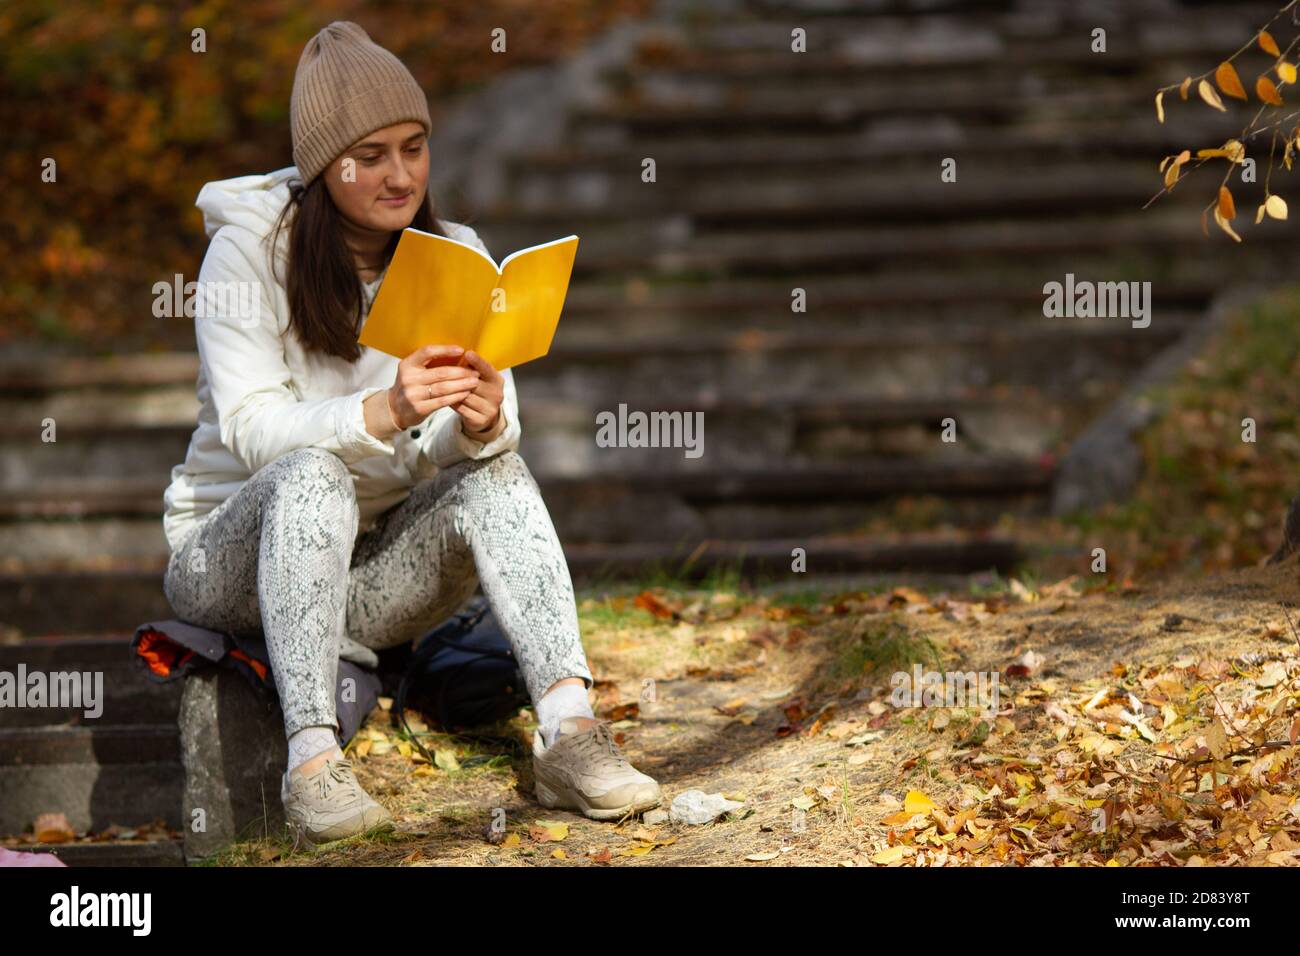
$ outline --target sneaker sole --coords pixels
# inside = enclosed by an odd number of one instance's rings
[[[357,836],[370,837],[395,829],[395,823],[391,819],[382,821],[356,833],[336,837],[320,838],[315,837],[303,826],[291,823],[285,823],[296,840],[300,839],[313,846],[320,846]]]
[[[580,795],[569,789],[554,790],[538,778],[536,782],[536,795],[540,804],[547,809],[577,810],[590,819],[601,821],[621,818],[629,814],[641,813],[659,806],[662,801],[661,797],[636,802],[617,808],[594,808]]]

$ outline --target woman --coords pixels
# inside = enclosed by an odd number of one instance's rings
[[[538,797],[544,806],[576,809],[595,819],[615,819],[659,804],[659,786],[629,764],[587,702],[592,678],[580,641],[572,585],[562,550],[535,481],[517,451],[520,429],[513,374],[453,345],[430,344],[402,360],[359,346],[356,340],[402,229],[410,225],[486,249],[471,227],[436,219],[426,191],[430,121],[426,98],[407,69],[354,23],[333,22],[309,41],[298,64],[291,100],[294,168],[207,184],[197,198],[211,242],[201,268],[195,326],[200,359],[198,424],[184,463],[173,469],[163,524],[171,550],[164,591],[179,617],[213,629],[263,632],[284,714],[290,754],[281,795],[290,828],[317,844],[392,823],[390,815],[360,787],[338,746],[334,705],[338,657],[374,664],[374,650],[411,641],[458,609],[481,583],[522,669],[540,723],[532,745]],[[251,295],[213,295],[214,290],[253,290]]]

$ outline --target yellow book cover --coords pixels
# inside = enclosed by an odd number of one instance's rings
[[[357,342],[402,359],[424,345],[456,345],[479,352],[500,371],[546,355],[550,347],[566,296],[578,243],[576,234],[513,252],[497,265],[485,252],[465,243],[409,227],[404,230]]]

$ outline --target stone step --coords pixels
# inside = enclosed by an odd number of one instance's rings
[[[1140,3],[1109,4],[1086,10],[1075,4],[998,5],[926,4],[923,10],[869,2],[798,4],[752,3],[745,19],[719,13],[691,24],[663,25],[644,39],[630,65],[687,72],[737,70],[741,76],[771,74],[784,78],[802,72],[838,72],[854,78],[853,68],[907,78],[912,71],[963,71],[981,77],[984,71],[1008,71],[1058,64],[1073,69],[1096,68],[1100,57],[1090,49],[1091,27],[1100,26],[1108,30],[1108,49],[1103,62],[1110,69],[1128,68],[1161,57],[1223,58],[1223,37],[1240,33],[1243,41],[1278,11],[1276,2],[1162,4],[1144,9]],[[800,25],[807,33],[809,54],[791,55],[791,28]]]
[[[1034,459],[1057,451],[1062,441],[1082,428],[1092,405],[1106,395],[1095,383],[1069,402],[1054,403],[1039,391],[1001,388],[984,391],[951,389],[906,397],[801,394],[761,389],[724,394],[699,388],[667,398],[662,390],[610,393],[602,403],[586,392],[574,398],[546,397],[526,382],[521,385],[524,432],[521,450],[545,490],[553,479],[582,474],[611,477],[649,470],[666,482],[699,466],[683,449],[596,447],[597,412],[618,413],[620,402],[629,410],[704,413],[704,459],[719,468],[760,468],[782,461],[789,469],[880,460],[955,461],[965,457],[1007,456]],[[36,563],[66,564],[96,556],[108,567],[118,561],[166,555],[161,519],[162,495],[171,464],[183,459],[183,445],[160,451],[147,445],[155,430],[148,429],[137,446],[124,441],[121,474],[144,475],[139,463],[151,456],[159,461],[152,478],[41,481],[13,488],[0,502],[0,566],[13,570]],[[959,440],[956,446],[937,440],[944,418],[955,418]],[[901,396],[915,392],[914,384],[900,379],[895,386]],[[75,446],[60,442],[66,453]]]
[[[53,419],[56,441],[90,439],[94,433],[112,429],[153,430],[160,441],[170,441],[168,430],[179,424],[196,422],[200,407],[197,399],[194,373],[177,382],[141,390],[125,380],[87,387],[69,386],[42,392],[17,393],[6,388],[0,371],[0,443],[11,444],[40,441],[46,433],[47,419]],[[196,374],[198,365],[195,355],[193,365]]]
[[[94,475],[106,479],[135,475],[167,476],[174,465],[183,461],[195,425],[191,423],[160,426],[128,426],[88,427],[58,431],[58,441],[41,441],[39,421],[22,432],[0,433],[0,488],[21,489],[44,485],[49,501],[79,475]]]
[[[100,694],[98,714],[87,715],[85,707],[0,707],[0,729],[50,727],[81,725],[88,727],[103,725],[165,724],[175,721],[180,701],[180,685],[174,682],[162,683],[149,680],[130,652],[130,638],[128,634],[108,637],[87,637],[67,639],[30,638],[16,644],[0,644],[0,670],[17,677],[21,665],[27,674],[39,671],[47,675],[62,672],[89,673],[95,693]]]
[[[74,831],[100,830],[115,823],[128,827],[161,819],[172,829],[179,828],[183,781],[177,725],[30,727],[0,729],[0,834],[19,834],[42,812],[64,812]]]
[[[1135,78],[1095,77],[1087,84],[1079,84],[1077,76],[1025,86],[1021,93],[1013,76],[990,83],[920,82],[903,97],[890,88],[850,88],[830,98],[805,95],[801,89],[779,90],[730,102],[699,103],[642,101],[632,92],[620,103],[581,107],[571,116],[578,141],[608,141],[623,137],[712,132],[721,137],[745,131],[780,128],[789,133],[862,128],[883,118],[912,117],[952,118],[1011,125],[1048,117],[1066,119],[1131,115],[1137,102],[1148,100],[1134,90],[1154,89],[1178,80],[1155,72]]]
[[[907,312],[870,312],[838,305],[817,311],[817,329],[825,342],[846,343],[863,350],[896,348],[967,347],[973,350],[1002,347],[1062,335],[1069,339],[1115,333],[1117,321],[1106,319],[1045,320],[1039,308],[1015,310],[971,303],[949,313],[936,310],[933,318],[919,318]],[[151,398],[141,400],[134,389],[107,384],[89,389],[69,388],[38,396],[15,398],[7,396],[0,372],[0,441],[19,454],[30,454],[40,437],[31,424],[48,415],[57,418],[59,442],[85,442],[108,430],[118,442],[131,440],[133,436],[173,447],[190,438],[199,406],[189,381],[157,389],[173,399],[164,412],[157,411]],[[893,397],[884,391],[873,397],[869,407],[842,390],[810,396],[774,394],[766,385],[761,389],[722,393],[706,386],[693,390],[691,408],[708,410],[724,416],[739,411],[799,412],[801,406],[830,407],[860,423],[905,421],[913,417],[912,408],[934,406],[934,391]],[[790,326],[806,317],[751,309],[737,313],[728,330],[710,328],[697,319],[681,327],[696,337],[695,351],[719,356],[755,350],[775,355],[805,346]],[[554,342],[555,362],[569,365],[664,349],[665,355],[679,355],[685,349],[674,326],[666,332],[656,320],[653,335],[640,327],[635,335],[582,323]],[[544,379],[545,362],[519,368],[515,378],[527,400],[520,400],[523,414],[530,417],[548,399],[533,386]],[[1161,308],[1156,317],[1161,325],[1182,330],[1197,322],[1201,313],[1180,308]],[[616,394],[589,393],[581,397],[591,409],[628,399],[628,389],[620,388]],[[680,395],[655,394],[654,398],[678,403],[658,406],[687,409]],[[943,401],[959,397],[968,404],[981,402],[977,396],[955,392]]]
[[[53,855],[70,867],[141,867],[186,866],[182,840],[178,839],[144,841],[113,840],[94,842],[51,844],[12,844],[9,848],[28,852],[44,852]]]
[[[190,353],[165,353],[131,353],[96,356],[68,356],[48,357],[43,361],[38,358],[24,357],[16,361],[7,360],[0,364],[0,395],[8,397],[26,394],[39,395],[66,389],[81,389],[105,386],[121,388],[128,384],[144,389],[160,386],[170,386],[182,382],[194,383],[199,368],[197,355]]]
[[[991,406],[959,394],[937,401],[841,398],[803,409],[776,395],[764,402],[722,401],[716,393],[679,391],[673,398],[661,393],[626,393],[599,401],[582,396],[534,395],[525,390],[521,453],[543,483],[552,475],[585,470],[597,475],[614,475],[645,468],[645,455],[658,456],[666,473],[682,465],[681,453],[595,446],[599,413],[666,412],[679,417],[703,415],[703,449],[709,460],[731,467],[776,460],[805,464],[900,456],[926,457],[938,453],[933,441],[944,418],[955,417],[962,440],[973,442],[972,451],[1036,454],[1050,450],[1082,426],[1086,412],[1114,391],[1115,384],[1092,378],[1069,405],[1032,388],[1007,391],[1036,396],[1032,405],[1008,403]],[[0,553],[55,556],[73,555],[86,546],[86,524],[108,515],[158,517],[171,465],[184,461],[185,445],[155,448],[143,442],[125,448],[122,466],[150,457],[158,467],[134,472],[153,475],[143,495],[137,481],[118,482],[97,471],[95,495],[85,494],[86,481],[38,479],[10,487],[0,509]],[[153,531],[140,535],[135,526],[96,523],[99,553],[125,557],[155,554],[163,541]],[[33,521],[43,528],[39,542],[27,537]],[[903,392],[907,378],[897,378],[896,390]]]
[[[690,578],[700,579],[717,570],[736,570],[747,576],[790,577],[794,548],[803,548],[807,559],[807,573],[814,575],[846,573],[903,572],[965,573],[993,569],[1007,574],[1025,559],[1021,546],[1012,539],[989,535],[951,536],[946,540],[921,540],[886,543],[855,540],[847,536],[832,538],[804,537],[764,541],[709,540],[693,547],[671,549],[644,543],[580,545],[574,547],[570,562],[580,579],[595,580],[629,575],[642,577],[656,569]]]
[[[660,358],[677,361],[693,357],[715,363],[740,354],[750,362],[784,362],[791,353],[904,354],[910,350],[963,349],[980,352],[996,349],[1031,347],[1045,341],[1083,349],[1094,343],[1104,348],[1111,337],[1132,327],[1121,318],[1036,319],[1019,322],[996,321],[992,314],[975,324],[913,318],[900,329],[897,317],[855,322],[853,331],[793,329],[803,318],[790,312],[784,331],[743,328],[732,331],[698,328],[688,340],[656,329],[631,337],[585,323],[561,328],[545,361],[522,367],[515,377],[532,389],[549,380],[571,378],[576,369]],[[86,389],[70,388],[33,397],[8,397],[0,377],[0,447],[11,452],[0,474],[13,473],[8,484],[18,484],[42,454],[65,457],[75,453],[86,471],[102,473],[96,458],[127,442],[183,448],[197,415],[197,401],[187,375],[185,383],[158,387],[159,394],[175,399],[164,411],[153,395],[143,396],[126,382],[120,395],[108,384]],[[1152,334],[1178,334],[1196,320],[1195,312],[1161,308],[1153,290]],[[41,441],[44,418],[57,422],[56,442]],[[626,394],[626,386],[607,395]],[[710,383],[708,391],[717,391],[719,383]],[[592,398],[601,399],[593,384]]]
[[[162,492],[154,492],[117,505],[82,494],[71,494],[49,499],[22,498],[21,504],[30,512],[24,516],[0,516],[0,569],[15,571],[34,564],[60,566],[95,563],[109,571],[123,562],[158,561],[169,552],[162,524]],[[60,520],[60,508],[79,511],[78,515]],[[162,569],[157,573],[157,587],[161,589]],[[40,595],[34,595],[24,603],[36,602]]]
[[[898,437],[880,433],[908,423],[887,410],[882,418],[856,412],[870,405],[904,401],[920,387],[954,392],[947,413],[959,416],[969,395],[995,382],[1004,388],[1032,388],[1037,395],[1038,425],[1014,430],[1022,441],[1032,436],[1047,448],[1060,434],[1049,404],[1094,404],[1109,395],[1137,365],[1177,339],[1188,319],[1163,316],[1146,329],[1132,329],[1126,320],[1088,320],[980,331],[959,330],[943,340],[914,327],[895,335],[825,336],[813,347],[790,335],[754,333],[652,342],[634,340],[556,346],[544,377],[527,368],[518,375],[525,434],[522,451],[541,476],[580,462],[597,473],[642,468],[640,450],[594,448],[595,412],[618,409],[704,411],[711,460],[735,464],[798,453],[813,460],[897,446]],[[184,460],[193,425],[97,428],[88,420],[53,443],[0,434],[0,483],[10,494],[0,505],[0,553],[39,553],[47,559],[77,553],[86,546],[86,530],[93,525],[100,537],[95,553],[127,557],[155,554],[162,543],[161,529],[101,520],[105,515],[160,515],[163,491],[172,467]],[[818,394],[828,379],[836,382],[837,419],[800,417],[799,394]],[[30,520],[65,519],[47,523],[38,539],[29,539]],[[94,495],[86,495],[79,474],[98,475]],[[132,476],[147,476],[148,496]],[[916,448],[915,435],[903,443]]]
[[[974,460],[965,456],[944,461],[878,460],[803,468],[713,468],[706,458],[698,460],[704,467],[663,472],[663,465],[677,464],[670,449],[670,455],[649,460],[642,471],[614,476],[555,476],[547,479],[542,491],[565,546],[592,543],[692,544],[712,538],[753,541],[801,535],[826,535],[858,528],[897,495],[941,497],[955,511],[964,503],[973,503],[970,516],[981,524],[993,513],[1040,510],[1055,470],[1051,460],[992,459]]]
[[[1013,317],[1042,316],[1044,282],[1064,280],[1064,275],[1043,275],[1040,271],[995,273],[987,269],[980,275],[947,276],[941,272],[931,272],[920,282],[916,276],[898,270],[887,276],[827,276],[807,285],[808,311],[801,320],[814,324],[823,311],[841,316],[857,310],[862,320],[900,318],[900,324],[940,315],[957,319],[965,310],[986,316],[999,307]],[[692,284],[635,278],[572,288],[566,298],[563,323],[572,317],[606,322],[610,329],[670,331],[676,321],[690,321],[692,328],[708,317],[766,315],[783,317],[782,328],[788,328],[792,284],[789,279],[767,280],[751,277],[737,277]],[[1157,280],[1152,289],[1156,312],[1201,310],[1222,287],[1221,279],[1191,267],[1161,277],[1125,270],[1117,276],[1114,263],[1079,263],[1074,275],[1112,281]]]
[[[41,419],[52,413],[63,434],[64,424],[75,429],[87,423],[157,424],[161,429],[198,414],[193,384],[199,369],[197,353],[186,351],[149,355],[125,355],[104,359],[78,359],[75,372],[69,373],[62,358],[33,359],[20,363],[0,362],[0,407],[4,412],[0,437],[40,436]],[[982,330],[1042,319],[1043,283],[1060,275],[991,276],[986,268],[981,273],[957,276],[929,275],[923,283],[898,270],[887,276],[826,275],[803,284],[808,294],[808,312],[797,319],[800,325],[825,319],[842,330],[895,329],[918,323],[959,328],[964,321]],[[653,329],[668,338],[685,331],[697,332],[709,321],[738,330],[787,331],[792,323],[790,282],[738,276],[698,284],[638,278],[576,284],[569,290],[559,334],[567,337],[569,328],[602,329],[613,337]],[[1189,310],[1199,310],[1220,287],[1199,262],[1152,288],[1158,316],[1168,312],[1180,322]],[[1106,280],[1154,279],[1149,275],[1116,275],[1113,266],[1091,273],[1083,260],[1073,270],[1078,277]],[[1234,246],[1220,243],[1213,247],[1219,256],[1236,254]],[[526,367],[528,376],[545,368],[544,362]],[[137,389],[143,374],[153,383],[149,389]],[[1266,254],[1258,245],[1250,250],[1252,255]],[[106,410],[92,410],[102,398]]]
[[[901,265],[942,262],[950,277],[985,269],[1000,259],[1024,268],[1033,264],[1045,272],[1063,275],[1084,258],[1110,260],[1115,268],[1139,255],[1147,261],[1197,260],[1226,273],[1253,261],[1245,249],[1210,245],[1201,230],[1198,216],[1183,205],[1150,213],[1103,219],[956,222],[920,225],[888,225],[869,230],[848,226],[756,231],[729,229],[694,234],[687,223],[671,240],[658,242],[651,250],[637,231],[614,223],[602,229],[583,247],[582,274],[609,277],[689,274],[695,278],[788,275],[805,280],[838,273],[865,276]],[[1300,227],[1288,219],[1261,225],[1259,234],[1276,243],[1298,235]],[[493,231],[501,249],[518,249],[530,244],[529,230],[502,228]],[[1266,269],[1272,259],[1257,268]]]
[[[684,215],[699,229],[730,227],[774,229],[793,223],[804,229],[832,223],[851,223],[865,228],[874,223],[946,221],[996,217],[1051,219],[1064,215],[1078,217],[1084,209],[1092,216],[1137,210],[1161,190],[1157,156],[1148,163],[1121,161],[1061,164],[1055,167],[1018,168],[1010,176],[1006,168],[958,166],[958,183],[941,182],[937,158],[932,171],[885,177],[870,169],[798,181],[750,179],[734,174],[710,183],[660,167],[656,184],[643,183],[636,168],[577,195],[512,197],[484,214],[491,223],[558,229],[581,236],[607,224],[645,220],[644,228],[661,232]],[[1262,183],[1238,185],[1233,191],[1240,202],[1262,197]],[[1179,185],[1184,192],[1193,191],[1194,177]],[[1199,229],[1199,219],[1192,218],[1192,229]]]
[[[58,858],[68,866],[185,866],[185,844],[179,839],[163,840],[101,840],[97,843],[10,843],[9,848],[28,853],[47,853]]]
[[[1018,118],[1023,107],[1041,102],[1063,106],[1062,115],[1076,114],[1083,97],[1094,98],[1100,114],[1112,113],[1128,103],[1125,92],[1168,85],[1168,74],[1181,68],[1166,58],[1132,58],[1125,63],[1107,62],[1105,70],[1087,70],[1088,84],[1081,84],[1079,66],[1067,62],[1018,67],[1012,65],[972,77],[970,71],[921,68],[882,75],[878,68],[833,72],[825,68],[803,72],[797,62],[811,59],[787,53],[784,58],[795,63],[758,81],[752,76],[734,77],[729,74],[667,71],[629,75],[606,92],[604,104],[579,115],[580,123],[611,114],[625,117],[634,128],[642,128],[648,113],[662,123],[662,113],[685,111],[739,111],[788,117],[797,113],[805,123],[812,112],[833,126],[845,118],[864,119],[882,115],[898,115],[899,90],[907,90],[907,100],[918,105],[922,114]],[[1087,52],[1086,40],[1077,47]]]
[[[963,452],[973,456],[1003,456],[1035,459],[1055,452],[1088,421],[1093,402],[1053,403],[1036,390],[1001,389],[987,393],[917,395],[907,398],[865,401],[833,397],[785,396],[768,393],[680,396],[625,393],[616,402],[598,403],[586,397],[555,399],[529,397],[522,454],[543,483],[552,476],[617,475],[643,470],[654,460],[656,474],[693,467],[683,454],[650,449],[596,446],[598,414],[640,411],[703,415],[703,452],[709,461],[725,463],[726,467],[759,467],[779,460],[793,467],[883,459],[926,461],[953,460],[954,445],[938,440],[946,419],[953,418]]]
[[[1133,103],[1153,99],[1155,89],[1180,81],[1188,72],[1201,72],[1224,56],[1222,45],[1189,54],[1144,54],[1117,41],[1115,52],[1100,56],[1089,51],[1089,27],[1072,38],[1066,58],[1025,61],[1013,53],[995,69],[974,71],[955,63],[939,67],[919,61],[896,69],[822,47],[810,55],[792,54],[787,47],[721,57],[715,65],[702,62],[707,53],[696,49],[694,61],[682,66],[608,73],[603,99],[596,98],[575,120],[596,127],[623,119],[630,131],[643,131],[649,126],[680,128],[684,116],[697,111],[740,113],[725,120],[719,131],[754,126],[748,115],[767,115],[816,128],[903,114],[897,104],[905,100],[918,114],[991,119],[1012,123],[1029,116],[1086,116],[1083,103],[1095,102],[1094,117],[1131,116]],[[1149,89],[1149,96],[1132,96],[1133,91]]]
[[[139,624],[152,620],[166,620],[176,616],[163,594],[162,583],[166,560],[164,553],[130,562],[115,559],[108,567],[94,561],[94,522],[87,522],[89,532],[83,550],[59,567],[0,571],[0,626],[16,630],[27,636],[99,633],[109,630],[132,633]]]
[[[950,16],[957,14],[1006,15],[1018,9],[1013,0],[748,0],[743,6],[719,4],[717,8],[705,8],[684,22],[693,31],[711,27],[740,25],[760,19],[760,14],[767,17],[786,16],[816,17],[880,15],[906,16],[910,18],[941,15]],[[735,42],[745,42],[742,37]]]
[[[634,143],[589,144],[571,140],[561,147],[522,154],[507,162],[512,190],[530,198],[550,188],[565,196],[606,195],[609,177],[639,176],[644,157],[655,157],[658,168],[693,181],[740,177],[748,181],[804,181],[825,173],[840,175],[887,163],[893,176],[905,170],[933,171],[942,157],[957,157],[959,171],[1002,162],[1010,155],[1026,167],[1054,164],[1084,155],[1106,160],[1136,160],[1154,168],[1162,157],[1192,146],[1217,145],[1241,133],[1232,120],[1215,115],[1159,125],[1147,117],[1070,124],[1052,121],[1016,126],[971,126],[950,121],[900,119],[861,130],[787,135],[763,129],[722,138],[708,136],[638,137]],[[1252,145],[1251,155],[1266,165],[1268,144]],[[494,231],[490,223],[479,233],[486,239]]]
[[[1052,475],[1040,462],[1011,457],[978,456],[959,448],[934,460],[915,461],[910,458],[862,458],[854,461],[785,465],[768,463],[762,468],[715,467],[707,458],[682,461],[680,448],[646,448],[639,451],[661,453],[657,463],[611,474],[537,474],[539,485],[548,500],[582,499],[593,494],[630,493],[670,494],[694,501],[725,501],[787,497],[792,501],[844,498],[874,498],[902,493],[993,494],[1026,490],[1042,491]],[[0,504],[0,521],[21,525],[72,518],[71,526],[103,518],[140,518],[161,521],[161,488],[158,482],[138,479],[134,484],[91,482],[48,498],[43,490],[16,491]],[[40,601],[39,587],[56,583],[51,580],[31,581],[23,600],[33,603]],[[89,550],[78,557],[94,559]]]
[[[825,168],[840,168],[855,164],[934,160],[935,156],[953,155],[977,160],[1013,156],[1027,165],[1082,155],[1150,160],[1188,147],[1221,142],[1240,133],[1232,117],[1211,112],[1186,115],[1176,123],[1158,124],[1148,115],[1066,122],[1050,118],[1011,126],[963,124],[949,118],[942,121],[900,119],[861,130],[830,130],[814,133],[787,134],[779,130],[754,130],[722,138],[704,134],[656,138],[641,135],[635,142],[582,142],[574,138],[553,147],[525,152],[504,161],[516,184],[527,183],[529,176],[548,177],[637,169],[644,156],[653,156],[661,166],[694,174],[725,169],[802,178]],[[1268,144],[1252,144],[1252,154],[1267,156]]]
[[[1217,0],[1137,0],[1121,5],[1100,0],[1017,2],[1013,0],[748,0],[742,7],[724,6],[678,22],[675,29],[690,36],[694,45],[720,56],[729,51],[767,45],[763,38],[773,35],[779,49],[788,49],[790,18],[825,26],[837,36],[849,35],[855,25],[881,29],[898,24],[949,31],[963,36],[982,29],[992,31],[1005,40],[1049,41],[1075,25],[1096,23],[1149,32],[1163,43],[1183,34],[1219,36],[1226,26],[1251,32],[1258,27],[1257,16],[1272,17],[1278,5],[1264,0],[1243,0],[1239,3]]]
[[[883,345],[875,336],[823,338],[814,344],[796,339],[783,344],[778,336],[737,336],[729,349],[706,349],[682,339],[678,349],[637,350],[635,341],[613,345],[573,346],[566,359],[553,354],[545,375],[520,376],[521,406],[529,399],[601,397],[632,393],[683,396],[753,392],[770,383],[770,391],[783,396],[833,386],[837,393],[865,400],[923,389],[1002,386],[1040,388],[1050,399],[1069,399],[1094,383],[1118,382],[1179,337],[1185,326],[1153,320],[1149,328],[1135,329],[1127,319],[1113,319],[1108,328],[1011,327],[1002,335],[983,336],[978,343],[938,341]]]
[[[96,764],[103,765],[168,764],[180,760],[177,745],[177,729],[173,723],[155,724],[134,723],[122,726],[95,723],[84,725],[17,727],[0,727],[0,766],[9,767]]]

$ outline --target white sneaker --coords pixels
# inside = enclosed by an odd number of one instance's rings
[[[534,733],[533,762],[537,797],[543,807],[578,810],[591,819],[602,820],[617,819],[654,808],[661,802],[661,791],[657,781],[631,766],[615,742],[607,721],[602,721],[584,730],[579,730],[575,718],[566,718],[560,721],[558,734],[549,748],[545,747],[539,730]]]
[[[394,825],[392,816],[362,788],[355,778],[350,761],[345,758],[332,758],[311,775],[291,771],[283,774],[281,795],[287,824],[296,838],[304,838],[315,845]]]

